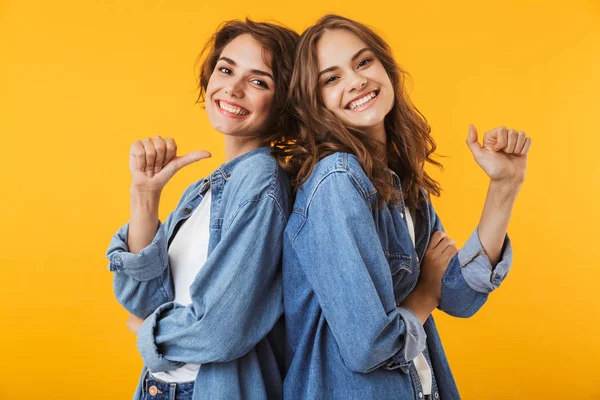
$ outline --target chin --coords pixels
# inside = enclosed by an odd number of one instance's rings
[[[359,121],[350,121],[351,123],[349,125],[357,129],[362,130],[368,130],[376,127],[381,125],[384,121],[384,118],[369,118],[367,119],[362,119]]]

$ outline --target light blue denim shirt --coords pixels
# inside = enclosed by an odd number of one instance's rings
[[[173,370],[187,362],[202,364],[195,382],[193,399],[278,399],[282,397],[283,342],[284,337],[281,271],[281,255],[284,229],[291,207],[289,180],[271,156],[269,147],[262,147],[234,159],[217,168],[208,178],[197,181],[185,190],[176,208],[159,227],[152,242],[137,254],[130,253],[127,246],[128,224],[124,225],[113,237],[106,254],[109,261],[109,269],[114,272],[114,291],[119,302],[130,312],[145,320],[138,333],[137,345],[144,362],[143,376],[147,368],[154,372]],[[174,292],[167,250],[177,230],[200,203],[207,190],[211,190],[210,231],[207,260],[190,287],[192,303],[186,306],[173,302]],[[140,399],[141,379],[133,399]]]
[[[420,201],[415,222],[415,246],[411,240],[406,222],[404,201],[378,207],[378,194],[354,155],[336,153],[322,159],[316,166],[309,178],[299,189],[285,233],[283,256],[283,280],[286,321],[286,361],[287,373],[284,384],[284,397],[291,399],[423,399],[423,392],[413,360],[422,351],[433,372],[432,398],[446,400],[460,398],[432,316],[422,326],[415,313],[401,304],[414,288],[419,276],[421,262],[432,234],[443,227],[430,202],[424,199]],[[454,316],[470,317],[484,304],[490,292],[497,288],[508,273],[512,260],[512,246],[506,235],[499,263],[493,269],[475,231],[449,264],[443,279],[440,309]],[[401,189],[400,179],[394,173],[395,187]]]

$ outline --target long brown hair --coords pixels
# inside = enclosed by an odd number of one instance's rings
[[[263,144],[270,144],[282,140],[281,136],[286,135],[290,132],[293,121],[289,106],[288,91],[294,64],[294,56],[299,37],[298,33],[281,25],[267,22],[256,22],[246,17],[246,21],[234,20],[226,21],[221,24],[213,35],[206,43],[196,61],[196,65],[200,64],[198,79],[199,94],[196,103],[204,103],[206,91],[210,78],[225,46],[237,37],[243,34],[249,34],[260,43],[264,50],[270,53],[270,58],[263,56],[267,64],[272,70],[275,83],[275,90],[273,106],[266,134],[263,139]]]
[[[430,127],[425,118],[412,103],[404,88],[405,78],[409,75],[397,65],[386,42],[370,28],[358,22],[336,15],[326,15],[302,34],[298,46],[289,95],[297,121],[297,136],[294,142],[281,145],[287,157],[287,168],[296,175],[292,183],[295,189],[307,180],[317,162],[324,157],[338,151],[347,152],[357,156],[363,169],[378,192],[380,202],[397,202],[398,191],[394,189],[392,177],[388,167],[401,177],[403,193],[407,206],[417,207],[419,199],[419,187],[424,188],[428,194],[440,195],[440,185],[423,170],[425,161],[442,168],[440,163],[430,157],[437,147],[430,133]],[[383,65],[392,83],[395,98],[393,108],[385,117],[384,122],[387,139],[387,166],[383,159],[373,156],[382,152],[382,144],[374,138],[359,130],[344,126],[337,116],[326,109],[318,88],[318,70],[317,43],[325,31],[335,29],[344,29],[353,33],[363,40]]]

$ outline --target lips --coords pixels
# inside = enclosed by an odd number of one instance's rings
[[[354,110],[359,109],[366,105],[370,103],[377,97],[379,93],[379,89],[374,89],[376,90],[371,90],[360,95],[356,97],[347,104],[345,108],[349,110]]]
[[[235,103],[223,100],[215,100],[218,109],[223,113],[229,116],[241,118],[245,117],[250,114],[250,111],[239,105]]]

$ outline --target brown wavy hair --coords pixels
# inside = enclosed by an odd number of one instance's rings
[[[285,139],[280,137],[295,129],[290,127],[294,124],[288,96],[289,84],[293,70],[295,53],[300,34],[282,25],[268,22],[256,22],[246,17],[245,21],[237,20],[231,20],[223,22],[212,36],[206,43],[196,61],[197,66],[199,63],[198,84],[199,93],[196,103],[204,104],[205,100],[206,89],[210,78],[225,46],[237,37],[243,34],[249,34],[271,55],[270,60],[264,52],[263,58],[272,71],[275,82],[275,91],[273,104],[267,130],[268,134],[264,136],[263,145],[271,144]]]
[[[281,143],[282,152],[285,152],[288,170],[296,176],[291,183],[296,189],[308,179],[316,163],[324,157],[335,152],[347,152],[357,156],[364,171],[378,191],[380,205],[384,202],[397,202],[399,193],[393,186],[393,178],[388,168],[394,171],[402,180],[402,189],[406,204],[410,207],[417,207],[420,196],[419,187],[424,188],[428,194],[439,196],[441,189],[438,183],[424,171],[424,163],[428,162],[442,168],[442,164],[430,158],[437,146],[430,133],[431,129],[425,118],[412,103],[405,89],[405,79],[410,76],[397,65],[386,42],[370,28],[358,22],[336,15],[326,15],[302,34],[297,50],[289,97],[296,117],[296,137],[294,142]],[[374,156],[383,152],[383,145],[374,138],[359,130],[346,126],[330,111],[325,106],[318,88],[318,68],[317,43],[326,30],[345,29],[356,35],[365,42],[385,68],[394,89],[394,104],[392,110],[385,116],[384,123],[387,140],[387,166],[382,157]]]

